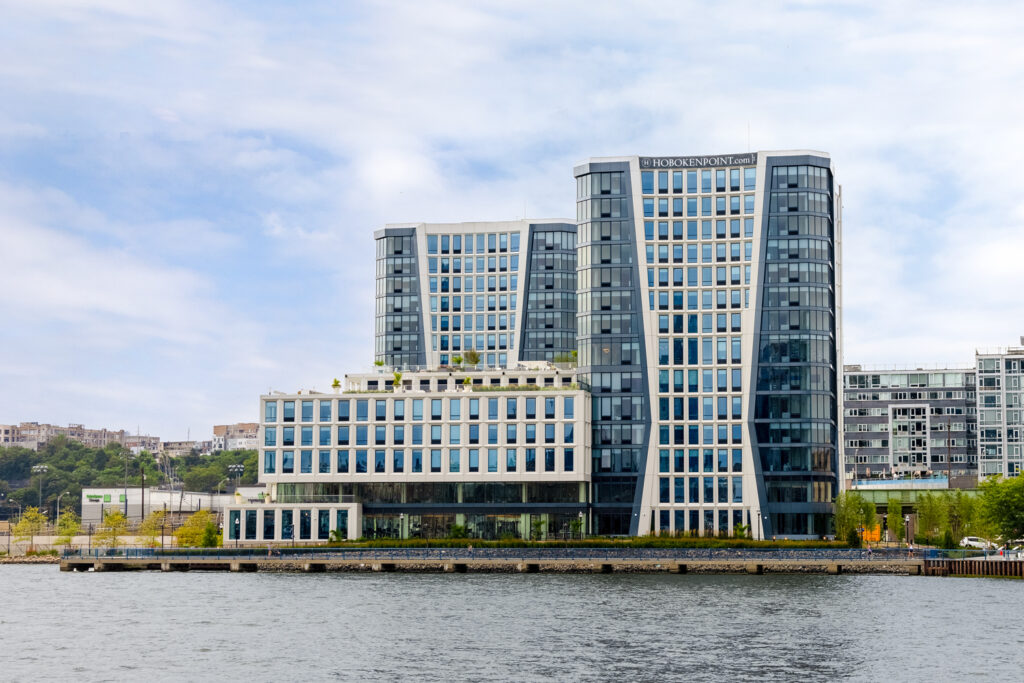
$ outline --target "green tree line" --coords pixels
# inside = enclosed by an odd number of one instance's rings
[[[1024,477],[1004,478],[992,477],[980,484],[978,497],[960,490],[920,492],[910,510],[915,514],[914,528],[907,530],[904,518],[904,506],[902,500],[895,497],[888,499],[885,511],[888,531],[900,541],[906,540],[909,530],[917,543],[947,548],[956,547],[964,536],[978,536],[992,540],[998,539],[1008,542],[1024,538]],[[848,541],[852,545],[860,545],[859,529],[873,529],[880,521],[874,504],[855,491],[840,493],[835,502],[835,529],[837,538]]]
[[[0,447],[0,492],[3,496],[1,518],[17,513],[17,507],[36,506],[53,514],[57,497],[67,492],[61,499],[61,510],[70,509],[80,514],[81,490],[86,487],[117,487],[125,485],[126,458],[128,465],[128,486],[140,487],[143,471],[147,487],[167,484],[165,471],[167,464],[185,490],[208,492],[235,483],[228,470],[229,465],[242,464],[245,468],[239,482],[244,486],[257,481],[257,452],[253,450],[222,451],[208,456],[192,454],[169,459],[169,463],[158,463],[157,456],[145,451],[136,456],[119,444],[113,443],[101,448],[93,448],[59,436],[36,452],[22,447]],[[33,473],[33,467],[42,464],[48,466],[44,473]]]

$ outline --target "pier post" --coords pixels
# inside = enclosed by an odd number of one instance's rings
[[[746,573],[754,575],[763,575],[763,565],[751,563],[745,565]]]

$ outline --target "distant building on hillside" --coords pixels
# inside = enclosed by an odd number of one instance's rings
[[[96,429],[85,428],[83,424],[70,424],[66,427],[34,422],[22,422],[18,425],[0,425],[0,446],[18,446],[38,451],[40,447],[61,436],[94,448],[101,448],[111,443],[116,443],[130,448],[141,445],[155,450],[160,441],[158,437],[132,435],[124,430]],[[141,448],[132,452],[137,453]]]
[[[191,454],[194,450],[199,451],[198,441],[166,441],[162,442],[160,450],[161,454],[165,457],[180,457]]]
[[[139,435],[129,435],[125,437],[123,445],[131,451],[133,455],[137,455],[143,451],[146,451],[153,454],[159,453],[161,442],[160,437]]]
[[[258,423],[238,423],[227,425],[214,425],[213,430],[212,451],[247,449],[255,450],[258,446]]]

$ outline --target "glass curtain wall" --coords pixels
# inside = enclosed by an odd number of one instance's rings
[[[589,164],[577,170],[577,339],[581,382],[592,392],[593,527],[596,534],[637,534],[638,517],[633,513],[645,466],[646,443],[650,423],[646,396],[639,278],[628,163]]]
[[[824,535],[831,532],[832,501],[837,485],[837,409],[833,182],[826,158],[804,157],[797,159],[769,158],[766,170],[767,189],[763,235],[763,262],[757,377],[788,376],[787,388],[770,388],[759,382],[755,399],[755,430],[767,516],[765,535]]]

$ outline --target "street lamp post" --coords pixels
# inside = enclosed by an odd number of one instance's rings
[[[582,510],[578,512],[579,525],[580,533],[580,540],[582,540],[584,533],[584,514]]]
[[[39,464],[32,467],[32,472],[38,475],[39,490],[38,497],[38,501],[39,509],[42,510],[42,485],[43,479],[49,468],[44,464]]]
[[[234,476],[236,481],[235,488],[236,494],[240,483],[240,477],[244,470],[245,469],[243,464],[236,463],[228,466],[228,470],[230,474]]]

